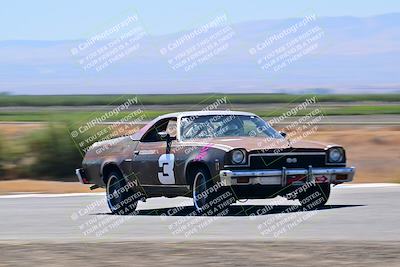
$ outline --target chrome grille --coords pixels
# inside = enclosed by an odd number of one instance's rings
[[[306,168],[310,165],[314,167],[325,167],[325,152],[317,152],[315,153],[278,153],[258,154],[254,154],[250,155],[250,169],[281,169],[282,167],[291,168]]]

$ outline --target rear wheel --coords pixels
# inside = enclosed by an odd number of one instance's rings
[[[316,184],[307,189],[306,191],[299,194],[299,199],[302,206],[307,209],[313,209],[323,207],[327,202],[329,198],[330,194],[330,184],[328,183],[322,183],[320,184]]]
[[[143,198],[142,192],[135,192],[130,184],[128,184],[120,173],[115,171],[113,171],[108,174],[107,178],[106,191],[107,202],[110,209],[113,214],[117,214],[122,215],[132,214],[135,210],[137,206],[138,201]]]
[[[224,190],[221,188],[221,184],[214,184],[208,171],[205,167],[196,168],[192,173],[193,177],[192,191],[194,206],[199,215],[218,216],[222,216],[227,214],[229,210],[229,206],[236,201],[232,193],[228,190]]]

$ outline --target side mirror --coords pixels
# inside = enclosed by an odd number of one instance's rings
[[[170,135],[165,131],[161,131],[163,132],[158,132],[158,134],[160,138],[160,139],[164,141],[164,140],[168,140],[170,139]]]
[[[172,140],[176,140],[176,137],[171,137],[170,134],[165,131],[162,131],[157,133],[160,138],[162,141],[166,141],[167,145],[166,146],[166,154],[168,154],[170,153]]]
[[[282,137],[286,138],[287,134],[285,132],[279,131],[279,132]]]

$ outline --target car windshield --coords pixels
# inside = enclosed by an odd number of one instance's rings
[[[182,141],[183,140],[198,138],[227,137],[243,136],[260,137],[267,137],[280,139],[284,137],[281,135],[266,122],[257,116],[245,115],[209,115],[205,116],[198,116],[182,117],[181,120],[180,133]]]

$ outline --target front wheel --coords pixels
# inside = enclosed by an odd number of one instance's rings
[[[206,168],[198,168],[192,172],[193,178],[192,190],[194,206],[195,210],[201,215],[212,216],[221,216],[226,215],[229,211],[229,206],[236,201],[233,194],[230,190],[224,190],[221,188],[221,184],[212,182],[211,176]]]
[[[139,201],[144,197],[141,192],[134,193],[133,186],[125,181],[124,177],[118,172],[112,171],[107,177],[106,192],[107,202],[110,209],[113,214],[125,215],[132,214],[135,210]]]
[[[307,209],[314,209],[323,207],[327,202],[329,198],[331,189],[329,183],[322,183],[320,184],[316,184],[307,189],[305,192],[300,193],[298,198],[302,206]]]

